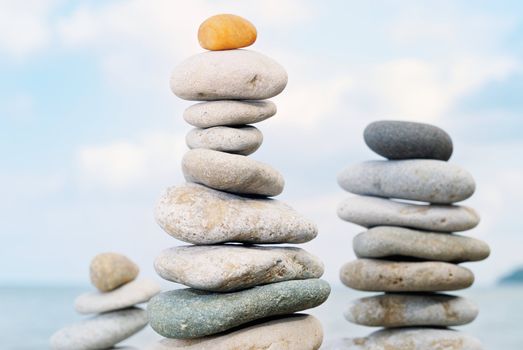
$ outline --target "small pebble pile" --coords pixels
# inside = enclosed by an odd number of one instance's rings
[[[82,314],[96,314],[95,316],[57,331],[51,338],[51,348],[55,350],[86,350],[109,349],[143,329],[148,323],[146,311],[135,306],[146,302],[161,291],[157,283],[144,279],[140,280],[136,279],[139,272],[139,267],[124,255],[113,253],[103,253],[96,256],[92,261],[90,267],[90,273],[91,283],[99,290],[80,295],[75,302],[75,310]]]
[[[149,349],[212,349],[216,350],[245,349],[313,350],[320,347],[323,337],[321,325],[313,316],[292,313],[318,306],[326,300],[330,292],[329,284],[319,279],[324,269],[321,260],[297,247],[263,246],[257,244],[302,243],[315,239],[317,227],[287,205],[270,197],[280,194],[285,186],[282,175],[270,166],[247,157],[258,149],[262,142],[262,134],[256,127],[248,125],[267,119],[276,113],[276,105],[267,99],[279,94],[286,87],[287,75],[283,67],[271,59],[254,51],[237,49],[252,44],[256,38],[256,30],[251,23],[240,17],[232,15],[218,15],[208,19],[200,27],[199,40],[202,47],[212,50],[195,55],[181,63],[172,73],[171,88],[175,95],[183,99],[201,102],[187,108],[183,118],[195,128],[185,137],[189,148],[182,161],[182,171],[188,183],[170,188],[161,196],[155,212],[156,221],[169,235],[193,245],[174,247],[163,251],[155,260],[155,269],[162,278],[190,287],[161,293],[148,302],[148,314],[152,328],[165,338]]]
[[[466,350],[478,350],[483,348],[477,339],[447,328],[472,323],[479,311],[472,302],[464,298],[436,292],[459,290],[471,286],[474,280],[473,272],[458,263],[483,260],[488,257],[490,250],[485,242],[451,232],[470,230],[479,223],[479,215],[471,208],[454,204],[470,197],[475,189],[475,182],[470,174],[458,166],[447,162],[453,151],[452,141],[446,132],[432,125],[399,121],[380,121],[369,124],[364,133],[365,142],[375,152],[389,160],[370,161],[350,166],[339,174],[338,183],[344,189],[359,196],[346,199],[338,206],[338,216],[342,219],[369,229],[353,238],[353,248],[358,259],[343,266],[339,276],[345,285],[356,290],[386,293],[355,300],[345,313],[346,320],[360,325],[385,328],[365,338],[342,339],[333,349],[435,350],[439,349]]]

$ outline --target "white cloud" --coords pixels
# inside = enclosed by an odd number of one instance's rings
[[[49,15],[51,11],[57,4],[57,0],[34,0],[20,1],[0,0],[0,51],[3,51],[14,58],[19,59],[39,51],[49,45],[52,37],[52,28],[49,19]]]
[[[106,145],[88,146],[81,148],[77,153],[77,161],[80,183],[88,187],[100,187],[112,190],[124,190],[158,182],[170,183],[173,176],[178,170],[181,158],[186,149],[184,136],[168,133],[159,132],[146,135],[137,142],[121,141],[112,142]]]

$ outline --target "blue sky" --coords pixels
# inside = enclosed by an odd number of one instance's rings
[[[280,110],[276,116],[259,124],[265,142],[253,158],[275,165],[287,179],[283,199],[317,222],[321,230],[318,239],[303,246],[324,259],[329,282],[337,283],[338,268],[353,257],[350,241],[361,229],[336,218],[336,204],[348,195],[336,185],[336,173],[351,163],[377,158],[364,144],[362,135],[365,125],[377,119],[402,119],[433,123],[447,130],[455,142],[455,152],[451,160],[469,170],[477,180],[477,192],[466,204],[479,210],[483,223],[468,234],[486,240],[494,250],[490,260],[468,265],[476,272],[478,284],[488,284],[523,261],[520,217],[523,198],[523,99],[523,3],[516,1],[275,1],[183,1],[165,0],[89,1],[33,0],[0,2],[0,166],[1,219],[0,284],[86,283],[88,262],[98,251],[120,251],[138,261],[145,275],[154,275],[151,262],[160,250],[179,243],[160,230],[151,215],[156,199],[166,186],[183,182],[179,162],[186,149],[183,136],[190,128],[180,116],[189,103],[172,96],[168,86],[171,69],[185,57],[202,51],[195,36],[200,22],[215,13],[236,13],[249,19],[258,27],[258,42],[251,48],[278,60],[289,72],[288,88],[274,100]]]

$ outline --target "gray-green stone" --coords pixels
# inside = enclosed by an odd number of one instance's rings
[[[148,305],[148,313],[151,327],[163,337],[183,339],[202,337],[218,333],[246,323],[266,317],[278,315],[283,315],[315,307],[321,304],[329,297],[330,287],[327,282],[317,279],[287,281],[271,284],[231,293],[212,293],[191,289],[181,289],[162,293],[152,298]]]

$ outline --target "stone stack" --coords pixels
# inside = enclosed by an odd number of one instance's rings
[[[146,311],[135,306],[146,302],[161,291],[157,283],[146,279],[136,280],[139,270],[138,266],[125,256],[114,253],[104,253],[96,256],[92,261],[90,267],[91,283],[99,290],[81,295],[75,301],[75,310],[82,314],[97,314],[92,317],[83,321],[66,327],[56,332],[51,339],[51,348],[57,350],[85,350],[108,349],[143,329],[148,323]]]
[[[154,297],[148,305],[150,324],[155,331],[166,338],[153,345],[151,349],[283,349],[307,350],[318,349],[322,341],[322,327],[314,317],[292,313],[318,306],[326,300],[330,292],[329,284],[319,279],[324,269],[321,260],[297,247],[262,246],[258,244],[305,243],[318,235],[316,226],[284,203],[268,198],[282,193],[284,181],[279,172],[268,165],[247,157],[262,144],[262,133],[250,124],[259,122],[276,114],[276,106],[268,99],[282,92],[288,80],[284,68],[271,59],[257,52],[236,49],[253,44],[257,32],[249,21],[234,15],[220,15],[207,19],[199,29],[200,46],[213,50],[190,57],[175,69],[171,79],[171,87],[175,95],[186,100],[204,101],[191,106],[184,112],[184,119],[195,128],[185,138],[190,149],[182,160],[183,173],[188,183],[167,189],[158,203],[155,214],[157,222],[169,235],[193,245],[173,247],[162,252],[155,260],[156,271],[164,279],[185,285],[190,288],[169,291]]]
[[[346,339],[337,344],[339,349],[421,349],[425,350],[438,349],[481,349],[481,345],[476,339],[447,328],[471,323],[479,313],[477,308],[469,299],[437,292],[463,289],[471,286],[474,280],[473,272],[458,263],[483,260],[489,256],[489,246],[482,241],[451,232],[470,230],[479,223],[479,216],[472,208],[454,204],[470,197],[475,189],[475,182],[470,174],[458,166],[447,162],[453,151],[452,141],[446,132],[434,126],[418,123],[395,121],[379,121],[369,125],[364,132],[365,143],[375,152],[389,160],[370,161],[350,166],[339,174],[338,181],[342,188],[357,195],[342,202],[337,209],[341,219],[369,228],[354,238],[353,247],[358,259],[343,266],[339,276],[345,285],[356,290],[386,293],[355,300],[344,314],[348,321],[361,325],[387,328],[364,338]]]

